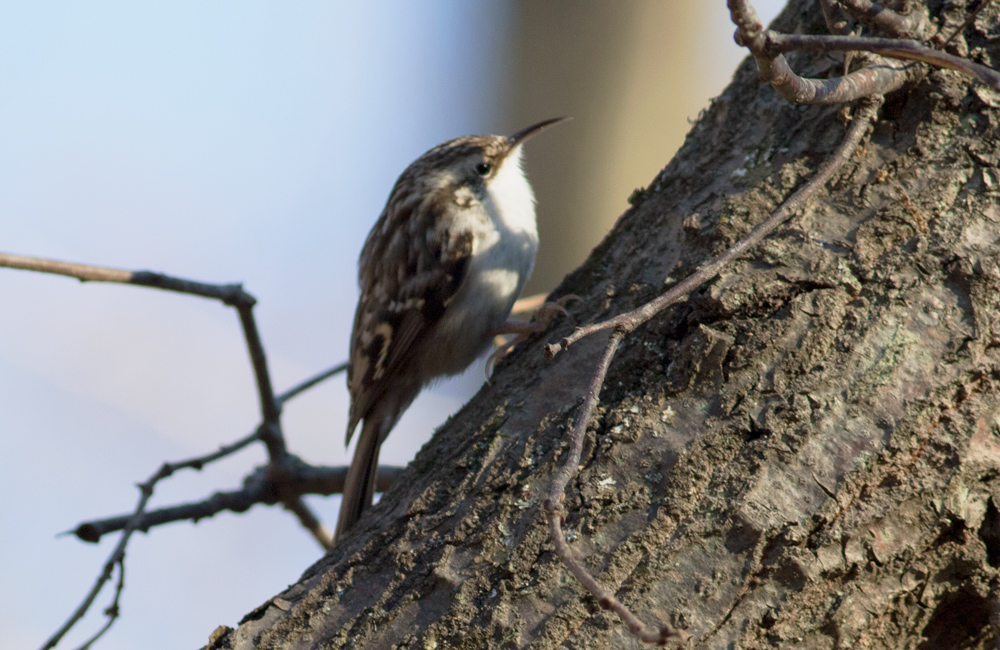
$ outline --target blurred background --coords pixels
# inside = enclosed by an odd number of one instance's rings
[[[131,269],[149,269],[208,282],[241,281],[260,300],[256,312],[278,391],[344,359],[356,301],[356,256],[397,175],[426,148],[467,133],[507,133],[543,118],[571,114],[575,119],[531,141],[525,162],[538,196],[541,246],[529,292],[546,292],[583,259],[624,210],[630,191],[651,181],[681,143],[691,121],[726,84],[744,53],[735,46],[723,0],[587,0],[262,3],[225,0],[209,3],[50,2],[0,2],[0,251]],[[75,609],[116,541],[113,535],[95,546],[57,535],[83,520],[127,512],[136,504],[136,488],[162,462],[204,453],[250,432],[259,418],[249,364],[234,311],[209,301],[133,287],[92,284],[0,268],[0,538],[0,647],[37,648]],[[200,648],[218,624],[236,625],[241,616],[294,581],[322,552],[289,513],[259,506],[244,515],[223,514],[197,524],[177,523],[134,538],[129,548],[122,617],[97,648]],[[343,438],[348,400],[342,376],[289,403],[283,423],[291,450],[314,464],[347,464]],[[441,422],[479,388],[482,365],[424,392],[389,438],[381,462],[405,464]],[[214,490],[231,489],[265,455],[256,448],[197,473],[182,473],[161,484],[150,507],[202,498]],[[61,647],[74,647],[102,624],[107,592]],[[334,525],[339,499],[308,499],[330,528]],[[777,13],[781,0],[754,2],[766,23]]]

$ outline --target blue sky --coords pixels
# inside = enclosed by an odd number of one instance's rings
[[[403,2],[313,2],[62,2],[0,3],[0,250],[131,269],[150,269],[210,282],[242,281],[260,301],[256,311],[278,391],[344,358],[355,301],[356,255],[398,172],[428,147],[459,134],[497,131],[503,108],[505,46],[511,5],[455,1]],[[128,511],[136,500],[135,485],[164,461],[203,453],[250,431],[258,419],[251,374],[234,313],[214,302],[130,287],[82,284],[63,278],[0,269],[0,489],[9,497],[0,504],[0,623],[5,648],[36,648],[69,615],[91,584],[115,539],[93,546],[54,536],[84,519]],[[320,555],[314,542],[283,511],[259,507],[247,514],[168,526],[132,540],[122,616],[100,649],[200,647],[218,624],[229,624],[291,582]],[[348,397],[340,378],[289,404],[284,422],[290,446],[311,463],[342,464],[350,459],[342,444]],[[382,461],[404,464],[440,422],[466,399],[483,373],[479,368],[424,393],[402,422]],[[255,450],[203,471],[176,477],[158,489],[153,507],[237,487],[244,472],[265,458]],[[722,48],[731,63],[717,72],[719,92],[741,56],[722,11],[705,48]],[[61,647],[73,647],[102,622],[92,614]],[[310,500],[331,527],[339,501],[335,498]],[[763,16],[776,13],[774,1],[757,5]]]

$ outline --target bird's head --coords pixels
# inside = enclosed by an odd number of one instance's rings
[[[401,181],[406,177],[415,184],[426,184],[424,189],[429,190],[448,188],[452,191],[466,188],[479,197],[484,197],[491,185],[507,176],[524,177],[520,167],[522,145],[530,138],[545,129],[570,118],[560,117],[545,120],[522,129],[509,136],[485,135],[464,136],[450,140],[433,148],[416,160],[404,174]]]

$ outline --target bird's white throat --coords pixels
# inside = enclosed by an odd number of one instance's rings
[[[518,146],[508,154],[494,177],[487,184],[486,209],[513,232],[528,234],[531,239],[537,240],[537,226],[535,214],[535,200],[533,192],[522,168],[522,148]]]

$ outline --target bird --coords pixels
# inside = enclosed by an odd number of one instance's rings
[[[533,269],[538,243],[534,193],[522,168],[523,144],[537,133],[568,118],[560,117],[541,121],[507,136],[475,135],[453,138],[429,150],[408,166],[395,182],[384,208],[365,241],[358,262],[359,297],[351,335],[347,379],[351,402],[346,433],[348,446],[359,423],[361,427],[357,446],[346,476],[334,541],[350,529],[372,503],[380,448],[390,431],[424,386],[437,378],[461,373],[488,349],[494,335],[512,332],[524,334],[524,325],[506,323],[513,305]]]

